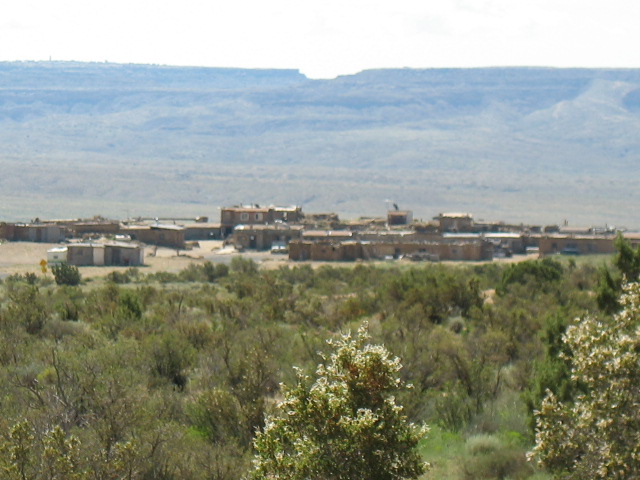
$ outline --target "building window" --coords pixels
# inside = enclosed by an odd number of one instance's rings
[[[242,212],[240,215],[240,220],[243,221],[247,221],[249,218],[249,214],[245,212]]]
[[[255,220],[257,221],[261,221],[262,219],[262,213],[255,213]]]

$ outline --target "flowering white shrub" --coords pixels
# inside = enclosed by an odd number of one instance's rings
[[[278,415],[267,419],[264,430],[258,433],[255,442],[256,455],[250,479],[324,480],[329,479],[387,480],[416,478],[424,472],[426,466],[415,449],[419,441],[426,433],[426,429],[417,427],[408,422],[402,411],[402,407],[396,404],[393,394],[405,387],[397,375],[401,367],[399,358],[393,358],[383,346],[366,344],[368,338],[365,328],[360,328],[356,339],[347,334],[333,344],[334,354],[317,368],[315,381],[299,372],[296,385],[289,389],[283,387],[285,399],[278,406]]]
[[[537,459],[541,465],[565,478],[576,479],[621,479],[640,478],[640,283],[625,285],[620,302],[622,309],[618,314],[607,319],[585,318],[577,324],[567,329],[564,339],[571,353],[564,356],[572,362],[572,379],[580,393],[575,398],[573,404],[564,404],[549,392],[537,414],[536,446],[530,456]]]

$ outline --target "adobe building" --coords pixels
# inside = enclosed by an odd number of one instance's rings
[[[557,235],[544,235],[537,238],[539,250],[541,255],[565,254],[574,255],[599,254],[611,254],[615,253],[615,236],[611,235],[607,236],[593,235]]]
[[[308,230],[302,232],[301,240],[310,241],[331,241],[333,242],[346,241],[354,239],[354,232],[347,230]]]
[[[623,234],[623,236],[626,240],[630,242],[632,248],[636,249],[640,247],[640,233],[634,232],[627,232]]]
[[[157,224],[155,225],[142,225],[122,226],[120,233],[128,235],[134,240],[147,244],[168,247],[168,248],[185,249],[185,228],[177,225],[171,225]]]
[[[493,259],[494,251],[494,247],[492,243],[484,239],[452,240],[442,240],[438,241],[433,241],[390,243],[372,243],[370,249],[370,256],[377,258],[401,258],[406,257],[412,259],[427,259],[433,261],[488,261]]]
[[[184,224],[185,234],[185,241],[210,240],[217,240],[222,238],[222,231],[221,224],[217,223],[207,223],[202,222],[198,223]]]
[[[92,243],[77,243],[67,245],[66,250],[66,262],[71,265],[78,266],[139,266],[144,265],[144,250],[141,245],[120,243],[106,243],[102,244]],[[58,259],[61,253],[59,249],[53,249],[48,252],[48,258],[50,253]]]
[[[413,221],[413,212],[408,210],[391,210],[387,212],[387,223],[389,226],[393,226],[410,225]]]
[[[528,237],[522,233],[514,232],[489,232],[485,233],[443,233],[441,238],[451,240],[467,242],[471,240],[483,239],[492,243],[494,247],[494,252],[507,252],[511,254],[525,254],[527,245],[529,247]]]
[[[15,223],[0,222],[0,239],[9,241],[13,241],[15,234]]]
[[[434,218],[437,222],[438,220],[440,232],[472,232],[474,228],[474,224],[472,215],[467,213],[440,213],[439,216]]]
[[[0,223],[0,237],[12,241],[22,241],[52,243],[57,243],[63,241],[67,238],[79,238],[86,235],[115,235],[119,232],[120,226],[119,221],[103,220],[54,220],[42,222],[37,219],[32,223],[27,224],[21,223],[16,224]]]
[[[100,235],[104,236],[109,235],[115,235],[119,233],[120,227],[120,221],[104,220],[100,221],[96,220],[97,221],[56,221],[57,224],[65,227],[69,233],[70,236],[76,238],[80,238],[86,235]]]
[[[8,240],[15,241],[41,242],[44,243],[58,243],[63,241],[66,237],[66,229],[62,226],[54,224],[48,224],[33,223],[31,224],[15,224],[11,230],[13,238],[8,238]]]
[[[296,224],[300,223],[303,217],[301,207],[296,206],[288,207],[281,207],[271,206],[265,207],[257,205],[251,206],[243,206],[225,207],[221,208],[221,227],[223,236],[227,236],[232,234],[235,227],[239,225],[256,225],[261,224],[265,225],[279,223],[289,223]]]
[[[301,240],[295,240],[289,243],[289,259],[299,261],[354,261],[360,259],[371,258],[363,243],[358,241],[340,241],[336,242],[328,240],[313,241]]]
[[[387,241],[335,240],[327,239],[311,241],[303,239],[292,241],[289,245],[289,256],[290,260],[333,261],[346,261],[409,257],[420,258],[427,258],[434,261],[478,261],[493,260],[493,243],[480,238],[466,241],[454,240],[442,240],[438,242],[404,241]]]
[[[357,232],[357,238],[364,241],[379,243],[386,243],[399,242],[404,243],[422,240],[429,238],[430,239],[434,237],[439,239],[439,236],[421,234],[412,230],[369,230],[367,231]]]
[[[340,229],[341,223],[339,216],[335,213],[312,213],[310,214],[304,214],[300,221],[306,228],[317,230],[322,229],[333,230]]]
[[[293,240],[301,237],[303,227],[299,225],[274,224],[272,225],[240,225],[236,226],[231,237],[227,242],[233,244],[236,248],[243,249],[266,250],[270,249],[276,245],[286,245]]]

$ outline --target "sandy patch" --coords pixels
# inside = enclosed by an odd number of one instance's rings
[[[274,256],[267,252],[238,252],[234,249],[223,248],[222,241],[208,241],[200,241],[191,250],[179,250],[161,247],[149,246],[145,247],[145,265],[138,267],[142,273],[153,273],[163,271],[175,273],[187,268],[191,263],[201,263],[208,261],[215,263],[230,263],[235,256],[241,256],[252,259],[268,268],[276,267],[288,262],[287,256]],[[58,244],[23,242],[5,242],[0,245],[0,279],[15,273],[35,273],[41,275],[40,261],[47,258],[47,250],[65,244]],[[102,277],[113,271],[124,271],[130,267],[96,266],[79,267],[81,273],[84,278]]]

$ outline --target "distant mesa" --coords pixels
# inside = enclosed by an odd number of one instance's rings
[[[579,223],[612,223],[640,229],[640,222],[630,205],[640,204],[640,191],[629,172],[640,162],[640,140],[637,129],[640,106],[640,69],[481,68],[473,69],[405,69],[371,70],[330,80],[310,80],[296,70],[254,70],[64,62],[48,62],[0,62],[0,171],[17,173],[3,178],[0,190],[0,218],[14,221],[35,216],[86,215],[97,210],[117,219],[130,204],[145,212],[162,210],[195,215],[212,205],[224,205],[245,192],[281,205],[293,201],[310,211],[328,212],[339,210],[348,216],[375,215],[387,197],[412,206],[416,219],[455,208],[514,222],[555,223],[568,216]]]

